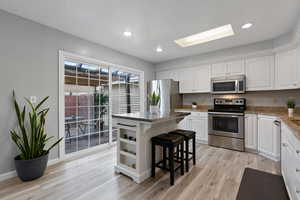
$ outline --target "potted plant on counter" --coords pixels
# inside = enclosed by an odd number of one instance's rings
[[[288,113],[288,117],[292,118],[294,113],[295,105],[295,101],[293,100],[289,100],[287,101]]]
[[[153,93],[149,95],[150,112],[151,113],[155,113],[159,112],[159,105],[158,105],[160,100],[160,96],[158,95],[154,92]]]
[[[192,102],[192,108],[195,109],[197,108],[197,103],[196,102]]]
[[[17,129],[10,130],[11,137],[14,142],[20,151],[19,155],[15,157],[15,165],[17,173],[19,177],[23,181],[28,181],[36,179],[42,176],[47,166],[49,151],[59,143],[63,138],[59,139],[55,142],[48,148],[46,148],[46,144],[54,137],[52,136],[48,137],[45,132],[45,128],[46,116],[50,108],[41,108],[46,101],[49,97],[44,98],[43,100],[36,105],[33,105],[27,98],[26,101],[32,110],[28,114],[28,121],[26,118],[26,106],[23,106],[22,111],[16,99],[14,91],[13,93],[13,101],[16,114],[17,115],[18,125]]]

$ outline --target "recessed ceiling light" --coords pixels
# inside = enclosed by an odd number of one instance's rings
[[[132,36],[132,32],[128,31],[126,31],[122,34],[127,37],[131,37]]]
[[[196,34],[183,38],[173,41],[176,43],[180,46],[182,47],[186,47],[199,44],[204,43],[215,40],[227,37],[234,35],[234,33],[231,24],[227,24],[229,25],[226,25],[219,27],[203,32]]]
[[[245,23],[247,24],[242,25],[242,29],[247,29],[251,27],[252,27],[253,24],[249,23]]]
[[[156,52],[162,52],[164,50],[160,47],[157,47],[156,50]]]

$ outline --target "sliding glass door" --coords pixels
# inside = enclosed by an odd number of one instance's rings
[[[109,142],[109,115],[108,117],[109,109],[109,72],[108,67],[84,64],[68,60],[64,61],[65,71],[65,87],[64,85],[65,93],[65,152],[66,154],[78,151]]]
[[[99,62],[89,62],[89,59],[76,59],[75,55],[63,57],[61,64],[63,63],[63,91],[64,101],[60,101],[63,105],[64,115],[60,115],[63,119],[64,123],[60,123],[65,127],[60,129],[60,135],[64,137],[64,141],[61,152],[63,155],[77,152],[116,141],[117,133],[116,129],[113,125],[112,120],[112,114],[140,112],[141,108],[141,74],[128,70],[117,67],[111,64],[106,64]]]

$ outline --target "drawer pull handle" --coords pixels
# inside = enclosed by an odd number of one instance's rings
[[[300,169],[296,168],[296,172],[300,172]]]
[[[296,193],[299,194],[300,192],[300,191],[296,189]]]
[[[280,121],[276,120],[273,122],[276,126],[280,126],[281,125]]]

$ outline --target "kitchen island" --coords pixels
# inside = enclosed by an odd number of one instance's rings
[[[113,115],[113,120],[114,126],[118,127],[117,152],[117,163],[114,170],[118,173],[121,173],[132,178],[135,182],[140,183],[146,179],[151,176],[151,138],[160,134],[165,133],[177,129],[177,124],[186,116],[190,114],[181,112],[165,113],[152,114],[148,112],[137,112],[139,113],[117,114]],[[160,158],[160,155],[157,155],[158,159]]]

